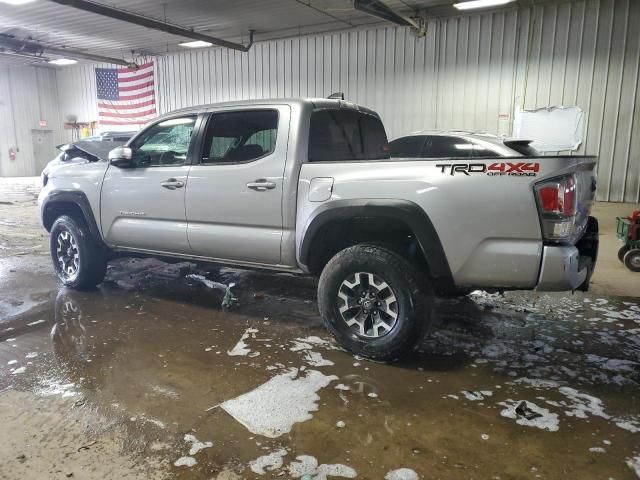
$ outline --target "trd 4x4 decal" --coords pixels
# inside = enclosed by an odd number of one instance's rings
[[[465,163],[443,164],[436,164],[435,166],[441,169],[441,173],[448,173],[452,176],[458,173],[463,174],[468,176],[472,174],[485,174],[489,176],[536,176],[540,168],[540,163],[520,162],[498,162],[488,165],[481,163]]]

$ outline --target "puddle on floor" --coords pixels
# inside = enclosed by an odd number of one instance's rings
[[[16,394],[63,419],[83,413],[83,435],[101,442],[106,432],[116,432],[120,452],[141,469],[139,459],[154,459],[143,467],[178,478],[354,478],[372,479],[457,478],[634,478],[640,462],[640,300],[571,295],[509,294],[505,297],[477,293],[463,299],[439,301],[435,328],[418,353],[401,363],[387,364],[370,362],[345,353],[330,339],[316,313],[314,283],[308,279],[224,269],[200,272],[185,264],[168,265],[152,260],[120,260],[110,270],[108,283],[93,293],[62,289],[43,309],[12,320],[11,330],[0,333],[0,400]],[[193,272],[232,287],[240,306],[227,312],[220,307],[225,291],[209,289],[201,280],[185,277]],[[58,434],[54,428],[32,426],[35,446],[51,445]],[[0,421],[15,428],[17,413],[6,407],[0,413]],[[29,463],[28,459],[2,458],[0,471]]]

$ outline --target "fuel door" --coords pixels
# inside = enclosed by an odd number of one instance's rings
[[[334,179],[331,177],[316,177],[311,180],[309,189],[308,198],[309,202],[322,202],[327,200],[331,197],[333,188]]]

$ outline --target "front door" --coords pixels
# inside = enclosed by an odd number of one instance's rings
[[[186,202],[189,242],[195,254],[216,259],[274,265],[280,263],[280,251],[283,232],[282,204],[283,198],[283,180],[287,151],[290,111],[289,106],[271,106],[229,110],[211,114],[203,137],[202,158],[194,162],[189,175],[189,187],[186,193]]]
[[[190,254],[185,213],[185,194],[188,177],[191,138],[196,122],[196,116],[183,116],[162,121],[147,128],[132,141],[133,168],[120,168],[110,165],[104,179],[101,198],[101,224],[105,240],[111,246],[158,252]]]

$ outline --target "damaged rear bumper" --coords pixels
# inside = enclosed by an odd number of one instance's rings
[[[589,217],[586,230],[580,241],[574,246],[565,246],[547,245],[543,247],[542,262],[536,290],[541,291],[571,291],[575,290],[588,291],[591,277],[596,265],[599,244],[598,235],[598,221],[593,217]]]

